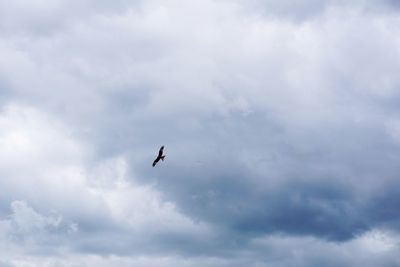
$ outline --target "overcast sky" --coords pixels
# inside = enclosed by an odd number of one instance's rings
[[[171,0],[54,0],[0,0],[0,267],[221,267],[338,267],[400,267],[400,2],[396,0],[300,0],[209,0],[193,1]],[[162,144],[167,158],[153,169],[151,164]]]

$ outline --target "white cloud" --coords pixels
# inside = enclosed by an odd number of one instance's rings
[[[0,220],[0,224],[2,229],[1,240],[2,244],[17,242],[21,244],[28,244],[32,241],[32,245],[42,244],[42,242],[46,243],[54,234],[71,234],[77,231],[76,224],[65,222],[60,214],[54,211],[47,215],[40,214],[26,203],[25,201],[16,200],[11,203],[11,214]],[[32,247],[27,247],[27,254]]]
[[[67,127],[56,121],[54,117],[46,115],[38,110],[17,105],[12,105],[5,108],[0,118],[1,129],[0,142],[4,148],[1,152],[2,187],[5,191],[2,197],[2,203],[11,203],[11,214],[5,214],[0,224],[2,236],[12,236],[30,241],[26,253],[31,249],[47,249],[51,243],[54,251],[74,250],[82,245],[86,247],[97,246],[99,242],[105,242],[107,253],[119,253],[119,251],[107,245],[108,239],[115,235],[122,235],[122,240],[118,241],[120,247],[125,251],[134,243],[144,244],[165,234],[178,233],[184,236],[201,236],[208,235],[209,231],[206,225],[194,222],[180,213],[173,203],[164,202],[160,193],[151,186],[142,186],[127,180],[126,162],[123,156],[102,161],[90,160],[91,151],[89,146],[84,146],[75,140],[73,135],[67,131]],[[102,232],[115,231],[108,236],[103,233],[96,234],[98,223]],[[134,245],[134,249],[141,251],[141,248]]]
[[[46,217],[38,213],[30,207],[28,206],[26,202],[20,201],[15,201],[11,203],[11,206],[13,213],[11,216],[11,220],[15,225],[17,232],[24,233],[30,233],[43,230],[47,227],[58,228],[62,220],[61,216],[52,216]]]
[[[61,257],[52,257],[24,256],[19,259],[4,260],[12,266],[18,267],[23,266],[50,266],[102,266],[106,267],[113,266],[141,266],[145,267],[172,266],[184,267],[201,266],[211,267],[222,266],[241,266],[245,265],[252,266],[299,266],[317,266],[321,264],[334,266],[338,264],[345,266],[394,266],[400,262],[398,254],[399,244],[399,237],[383,231],[373,230],[362,235],[351,241],[340,244],[327,242],[308,237],[268,236],[252,240],[247,250],[243,250],[229,258],[221,258],[202,256],[191,259],[174,256],[113,256],[104,257],[97,255],[86,255],[70,253],[65,254]]]

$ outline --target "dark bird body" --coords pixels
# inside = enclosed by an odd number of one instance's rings
[[[163,152],[164,146],[160,146],[162,147],[160,149],[157,157],[154,161],[152,165],[153,167],[157,164],[160,159],[163,161],[165,157],[165,155],[163,155]]]

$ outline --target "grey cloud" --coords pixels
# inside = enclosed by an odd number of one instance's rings
[[[98,16],[117,15],[126,12],[128,8],[132,8],[137,9],[140,5],[140,0],[135,2],[122,0],[115,1],[112,5],[105,1],[97,1],[95,5],[93,1],[89,0],[85,1],[60,1],[49,3],[44,1],[40,1],[28,3],[23,1],[7,2],[0,3],[1,24],[0,29],[3,35],[8,36],[18,35],[35,37],[36,36],[42,36],[57,35],[59,31],[67,29],[68,27],[88,18],[94,16]]]
[[[394,0],[387,0],[383,1],[377,0],[368,1],[362,0],[345,1],[341,0],[333,0],[325,1],[311,0],[295,1],[297,2],[287,1],[257,0],[243,1],[238,0],[237,2],[244,8],[263,16],[269,17],[278,20],[288,20],[297,23],[304,23],[322,16],[327,12],[337,9],[345,11],[356,9],[362,10],[365,12],[378,13],[388,13],[397,12],[397,8],[399,7],[398,1]]]
[[[24,19],[2,17],[0,77],[0,99],[6,108],[11,102],[20,110],[30,106],[36,112],[23,112],[14,118],[4,110],[1,117],[2,166],[2,216],[9,214],[8,205],[17,199],[24,199],[41,215],[53,207],[69,222],[77,224],[77,231],[71,235],[57,234],[47,241],[56,248],[43,253],[60,259],[48,262],[36,252],[30,254],[38,262],[56,265],[67,257],[77,266],[90,262],[98,266],[133,266],[137,257],[174,257],[168,264],[176,266],[185,256],[187,266],[358,266],[394,266],[398,261],[394,246],[372,261],[362,237],[367,236],[367,245],[376,242],[367,234],[376,229],[398,233],[397,198],[398,150],[400,136],[398,126],[398,76],[399,60],[396,22],[387,10],[395,6],[394,2],[373,2],[305,1],[296,3],[264,1],[241,2],[205,1],[194,6],[176,1],[165,3],[154,1],[129,3],[122,1],[112,4],[100,2],[61,3],[52,5],[35,6]],[[150,164],[160,145],[166,145],[167,160],[153,169]],[[126,161],[126,169],[104,162],[119,157]],[[265,245],[253,245],[254,240],[279,236]],[[16,10],[14,5],[3,3],[5,12]],[[161,260],[141,265],[167,266]],[[335,246],[348,248],[350,255]],[[23,32],[30,38],[20,38]],[[375,13],[380,8],[386,12]]]
[[[398,1],[394,0],[388,0],[384,2],[388,3],[387,4],[393,7],[398,8],[400,7],[400,3]]]
[[[0,262],[0,266],[3,267],[12,267],[14,266],[9,263],[5,262]]]
[[[322,13],[329,7],[336,4],[340,4],[340,1],[324,1],[310,0],[293,2],[289,1],[282,1],[258,0],[253,0],[255,1],[242,2],[242,5],[256,9],[264,15],[271,16],[282,19],[282,18],[298,20],[303,21],[309,19]]]

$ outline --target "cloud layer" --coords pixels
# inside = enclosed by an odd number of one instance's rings
[[[396,1],[301,1],[295,4],[289,1],[212,1],[192,2],[151,0],[147,1],[53,1],[38,1],[0,3],[0,187],[0,266],[278,266],[395,266],[399,264],[400,199],[399,194],[400,120],[398,107],[400,55],[399,6]],[[151,163],[160,145],[166,145],[166,161],[152,169]]]

